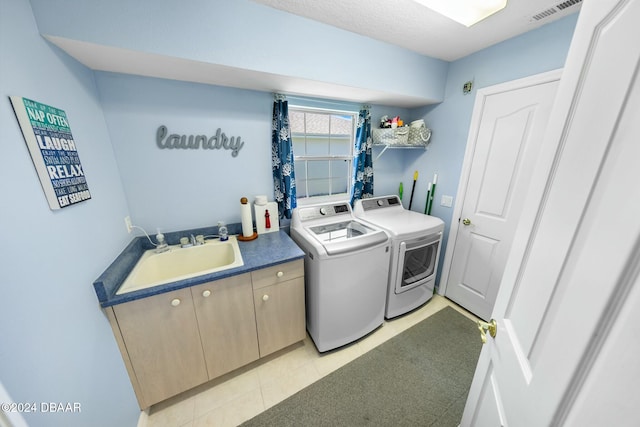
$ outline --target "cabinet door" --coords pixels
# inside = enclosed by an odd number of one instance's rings
[[[288,281],[262,287],[254,290],[254,297],[260,354],[263,357],[287,346],[304,339],[306,335],[305,316],[304,277],[299,277]]]
[[[192,287],[192,292],[209,378],[212,379],[249,363],[259,358],[258,346],[251,280],[251,275],[248,273]]]
[[[143,406],[147,407],[207,381],[207,373],[190,289],[187,288],[118,305],[113,307],[120,331],[133,369],[143,395]]]

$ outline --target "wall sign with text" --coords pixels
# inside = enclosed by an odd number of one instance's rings
[[[240,136],[234,137],[228,137],[219,127],[213,136],[201,135],[190,135],[170,134],[166,126],[161,124],[156,132],[156,143],[159,149],[180,149],[227,150],[231,151],[232,158],[237,156],[244,144]]]
[[[90,199],[91,195],[88,188],[84,172],[78,155],[77,148],[70,129],[66,114],[63,110],[21,97],[15,96],[10,96],[11,102],[38,175],[47,200],[51,209],[60,209]]]

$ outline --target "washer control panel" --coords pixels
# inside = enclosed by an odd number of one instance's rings
[[[351,209],[349,203],[339,203],[341,204],[330,205],[312,206],[300,208],[298,209],[300,218],[303,221],[321,218],[329,218],[344,215],[351,217]]]

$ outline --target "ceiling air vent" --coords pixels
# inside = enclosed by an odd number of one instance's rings
[[[542,11],[533,15],[530,20],[532,22],[540,21],[548,18],[562,12],[563,17],[566,14],[571,13],[577,10],[571,8],[578,5],[583,1],[581,0],[566,0],[568,1],[561,2],[553,6],[549,7]]]

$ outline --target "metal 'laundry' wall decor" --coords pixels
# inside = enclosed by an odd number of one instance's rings
[[[209,137],[205,135],[190,135],[170,134],[166,126],[162,125],[157,129],[156,136],[156,144],[161,149],[200,149],[209,150],[218,149],[231,150],[232,157],[237,157],[244,144],[240,136],[234,137],[228,137],[219,127],[214,135]]]

